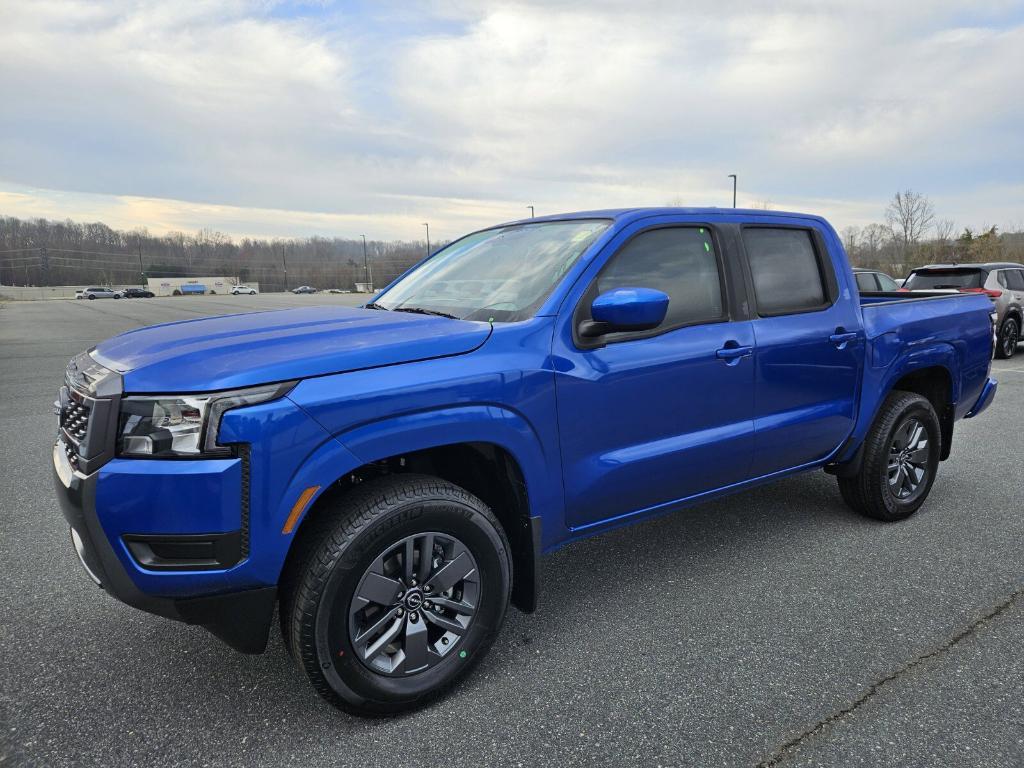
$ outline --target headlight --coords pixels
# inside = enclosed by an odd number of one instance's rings
[[[226,410],[270,401],[286,394],[295,383],[291,382],[205,395],[194,395],[139,397],[125,397],[121,402],[118,436],[118,456],[151,458],[217,456],[232,455],[229,447],[219,445],[217,440],[221,417]]]

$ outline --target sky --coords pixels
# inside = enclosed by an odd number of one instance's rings
[[[570,210],[669,204],[731,206],[731,172],[738,175],[738,204],[824,214],[839,228],[882,220],[886,203],[897,189],[911,188],[931,197],[938,216],[962,226],[1020,227],[1024,211],[1024,0],[758,0],[474,2],[286,2],[229,0],[151,1],[0,0],[0,215],[95,221],[157,233],[208,228],[236,236],[329,236],[421,240],[428,221],[433,241],[506,220]]]

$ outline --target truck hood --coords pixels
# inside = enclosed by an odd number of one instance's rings
[[[490,335],[490,324],[390,311],[335,307],[304,308],[230,315],[170,323],[133,330],[100,343],[92,352],[98,361],[122,374],[126,393],[185,393],[237,388],[462,354],[478,348]]]

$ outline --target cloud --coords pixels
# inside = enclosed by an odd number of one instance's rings
[[[683,200],[691,204],[728,204],[730,172],[740,174],[740,203],[766,200],[838,216],[837,226],[877,219],[893,189],[911,186],[955,207],[939,214],[969,221],[1020,221],[1020,197],[1010,203],[987,191],[1013,189],[1024,163],[1024,107],[1013,96],[1024,68],[1024,18],[1011,2],[809,2],[587,2],[488,3],[465,0],[421,6],[386,1],[369,7],[214,0],[187,3],[46,1],[10,5],[0,30],[0,100],[0,176],[4,189],[36,199],[36,209],[77,217],[75,204],[107,220],[115,216],[154,228],[205,226],[237,233],[302,233],[346,227],[412,239],[427,219],[440,237],[522,215],[531,203],[541,212]],[[10,196],[0,199],[3,212],[12,213]]]

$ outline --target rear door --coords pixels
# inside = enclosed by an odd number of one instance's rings
[[[853,431],[865,345],[855,290],[842,289],[834,260],[826,245],[828,233],[813,226],[786,225],[770,226],[743,226],[741,236],[747,269],[748,293],[752,294],[756,316],[753,322],[756,351],[755,388],[755,449],[751,475],[757,477],[819,461],[837,449]]]

